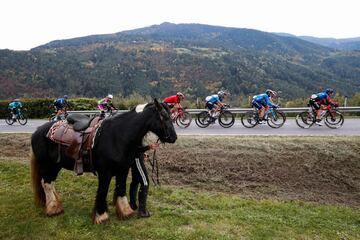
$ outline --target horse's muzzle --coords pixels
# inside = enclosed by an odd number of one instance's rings
[[[162,139],[161,140],[160,138],[161,142],[171,143],[175,143],[177,139],[177,135],[173,135],[175,136],[168,136]]]

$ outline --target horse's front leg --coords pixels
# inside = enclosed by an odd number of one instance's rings
[[[128,173],[128,169],[126,169],[116,175],[116,182],[115,187],[114,198],[113,198],[116,209],[116,213],[119,219],[125,219],[129,218],[134,215],[134,211],[133,210],[130,206],[128,200],[126,196],[126,182]]]
[[[99,173],[98,174],[98,180],[99,180],[96,198],[95,203],[95,208],[93,212],[93,223],[98,224],[100,224],[104,222],[109,219],[109,215],[107,213],[107,204],[106,200],[110,182],[112,177],[110,173],[105,173],[101,172]]]

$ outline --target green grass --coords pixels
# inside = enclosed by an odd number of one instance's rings
[[[5,161],[4,156],[0,161],[0,239],[168,239],[360,239],[360,209],[293,201],[257,200],[243,199],[237,196],[215,193],[197,191],[187,188],[182,188],[173,186],[151,187],[149,198],[149,209],[154,215],[147,219],[139,219],[135,218],[125,221],[120,221],[116,218],[113,207],[109,205],[110,221],[102,225],[92,225],[90,217],[97,185],[97,178],[89,174],[76,178],[71,171],[62,171],[57,180],[56,189],[60,193],[65,211],[62,215],[54,217],[46,217],[42,209],[33,205],[30,183],[30,174],[29,163],[22,161]],[[107,201],[112,199],[113,184]]]

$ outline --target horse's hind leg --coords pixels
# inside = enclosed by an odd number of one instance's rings
[[[45,211],[48,216],[54,216],[60,214],[64,212],[64,210],[61,204],[60,198],[58,194],[55,189],[54,185],[54,181],[50,182],[52,183],[46,183],[43,179],[42,184],[45,193],[46,199],[46,206]]]
[[[54,186],[55,182],[55,181],[60,170],[61,169],[54,164],[52,163],[47,163],[44,168],[47,171],[42,171],[41,167],[39,172],[43,172],[42,177],[43,175],[41,183],[45,193],[46,201],[45,207],[45,211],[48,216],[54,216],[60,214],[64,212],[64,210],[61,203],[59,195],[56,191]]]

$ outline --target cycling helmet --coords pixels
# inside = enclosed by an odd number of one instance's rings
[[[219,97],[223,98],[226,94],[224,91],[220,91],[217,93]]]
[[[265,91],[268,96],[270,97],[272,94],[272,97],[276,97],[277,96],[277,92],[270,89],[268,89]]]
[[[64,95],[63,98],[66,99],[68,98],[68,95]]]
[[[176,95],[183,99],[185,98],[184,94],[180,92],[176,92],[178,93]]]
[[[113,99],[113,95],[111,94],[109,94],[108,93],[107,98]]]
[[[328,94],[333,94],[334,92],[334,90],[330,88],[329,88],[324,91]]]

